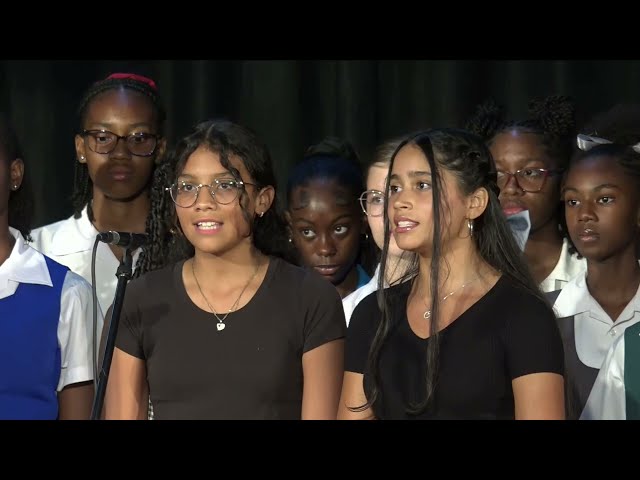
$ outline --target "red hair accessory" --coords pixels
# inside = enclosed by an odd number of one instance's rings
[[[129,78],[133,80],[147,84],[156,91],[157,89],[155,82],[151,79],[140,75],[129,73],[115,73],[108,76],[107,79],[125,79]]]

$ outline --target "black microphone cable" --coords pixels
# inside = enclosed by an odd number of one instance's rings
[[[94,391],[97,389],[98,375],[97,358],[98,354],[97,349],[97,313],[98,303],[96,283],[96,275],[95,268],[97,247],[100,242],[99,238],[97,235],[96,237],[92,251],[91,268],[91,279],[93,303],[93,316],[92,323],[93,321],[92,350],[92,361],[94,376],[93,375]]]

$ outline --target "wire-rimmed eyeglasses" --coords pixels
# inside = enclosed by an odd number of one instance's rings
[[[358,199],[363,212],[368,216],[375,217],[381,216],[384,211],[385,197],[384,192],[377,190],[365,190]]]
[[[174,203],[178,206],[183,208],[187,208],[192,206],[196,203],[200,189],[206,186],[214,200],[218,203],[224,205],[229,204],[238,198],[240,191],[243,190],[245,185],[256,185],[251,183],[227,179],[215,179],[213,184],[197,184],[190,182],[180,180],[164,190],[169,192]]]

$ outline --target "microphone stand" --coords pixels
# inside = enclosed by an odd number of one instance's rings
[[[91,420],[98,420],[101,416],[108,378],[114,350],[119,320],[124,298],[127,282],[132,278],[133,270],[133,263],[131,250],[125,246],[123,258],[117,270],[116,275],[118,279],[106,344],[102,362],[91,414]]]

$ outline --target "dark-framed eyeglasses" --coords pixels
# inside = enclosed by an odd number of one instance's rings
[[[360,205],[363,211],[367,216],[376,217],[382,216],[384,212],[385,198],[384,192],[377,190],[365,190],[359,198]]]
[[[548,177],[551,176],[561,175],[564,170],[556,170],[540,168],[525,168],[513,172],[497,171],[497,185],[502,190],[508,184],[510,177],[514,177],[517,185],[522,191],[530,193],[536,193],[542,190]]]
[[[132,155],[146,157],[153,155],[157,146],[159,137],[155,134],[143,132],[138,132],[123,136],[118,135],[112,132],[105,130],[83,130],[81,134],[90,150],[99,154],[109,154],[114,150],[120,140],[124,140],[128,150]]]
[[[178,206],[184,208],[188,208],[192,206],[196,203],[200,189],[206,187],[212,197],[217,203],[225,205],[234,202],[239,196],[240,192],[244,189],[245,185],[250,185],[254,186],[256,184],[228,179],[219,180],[215,179],[213,184],[197,184],[190,182],[180,180],[164,190],[169,192],[173,202]]]

